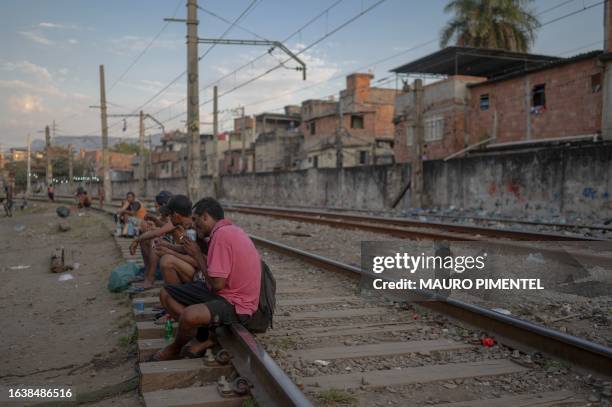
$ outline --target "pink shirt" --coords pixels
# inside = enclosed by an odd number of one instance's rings
[[[223,219],[217,222],[212,231],[208,252],[207,264],[209,276],[226,278],[225,287],[217,293],[234,306],[237,314],[251,315],[258,309],[261,280],[261,262],[260,257],[253,243],[244,231],[227,220]]]

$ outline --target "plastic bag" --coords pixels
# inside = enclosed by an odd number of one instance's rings
[[[134,279],[137,272],[139,268],[135,263],[131,262],[127,262],[120,265],[113,270],[110,275],[108,286],[109,291],[114,292],[121,292],[129,288],[130,282]]]
[[[57,215],[62,218],[67,218],[70,214],[70,209],[66,207],[62,206],[61,206],[56,209],[56,211]]]

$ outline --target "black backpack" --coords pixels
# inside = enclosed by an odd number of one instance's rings
[[[263,333],[269,328],[273,328],[273,318],[276,302],[275,296],[276,290],[276,282],[272,273],[266,263],[262,261],[261,264],[261,284],[258,308],[245,325],[248,330],[255,333]]]

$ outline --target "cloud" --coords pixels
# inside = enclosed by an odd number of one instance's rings
[[[78,40],[71,38],[69,40],[68,38],[68,43],[71,44],[78,44],[79,42]]]
[[[24,61],[12,62],[6,62],[0,63],[0,69],[8,71],[15,71],[23,73],[32,75],[40,79],[47,80],[51,80],[51,75],[48,70],[44,67],[35,64],[25,60]]]
[[[74,93],[64,92],[52,85],[44,85],[34,84],[19,80],[0,80],[0,89],[6,89],[14,91],[31,93],[36,94],[41,94],[58,97],[66,99],[80,100],[83,101],[90,100],[90,97],[79,93]]]
[[[56,29],[75,30],[82,30],[81,26],[77,24],[67,24],[48,22],[40,22],[38,25],[39,28],[48,29]]]
[[[45,109],[42,103],[42,99],[40,96],[29,94],[18,96],[12,96],[8,99],[9,109],[14,112],[19,113],[26,113],[43,112]]]
[[[64,25],[60,24],[53,23],[49,22],[41,22],[40,24],[39,22],[39,27],[46,28],[66,28]]]
[[[135,52],[139,52],[146,48],[151,41],[153,37],[144,37],[129,35],[127,35],[117,38],[110,39],[111,47],[110,51],[118,55],[131,55]],[[151,44],[150,49],[178,49],[185,46],[184,44],[184,40],[176,39],[158,39]]]
[[[31,31],[20,31],[19,34],[23,36],[32,41],[42,45],[52,46],[55,45],[55,42],[50,40],[47,38],[41,35]]]

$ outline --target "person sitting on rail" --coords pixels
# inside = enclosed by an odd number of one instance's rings
[[[165,285],[160,292],[160,302],[180,324],[174,342],[152,356],[152,360],[167,360],[179,357],[200,357],[206,349],[213,345],[209,328],[223,324],[246,323],[258,307],[261,284],[261,259],[252,241],[244,231],[224,218],[224,210],[214,198],[204,198],[194,205],[193,221],[199,238],[209,238],[209,246],[208,255],[204,254],[195,242],[185,239],[183,243],[186,252],[198,262],[198,269],[204,279],[187,284]]]
[[[161,240],[156,243],[154,251],[158,258],[163,280],[167,284],[179,284],[193,281],[196,269],[198,264],[186,251],[183,244],[184,240],[196,240],[196,235],[195,230],[191,229],[192,225],[191,212],[192,203],[189,198],[183,195],[175,195],[168,202],[166,208],[169,212],[169,219],[172,227],[169,225],[164,227],[170,238]],[[206,242],[200,239],[198,242],[202,249],[206,252]]]
[[[82,187],[78,187],[77,190],[76,196],[78,209],[89,208],[91,205],[91,201],[86,190]]]
[[[118,211],[115,216],[115,220],[121,228],[121,236],[132,236],[136,234],[135,229],[139,227],[142,220],[144,220],[146,213],[146,209],[142,203],[136,199],[134,192],[128,192],[126,195],[126,200]]]
[[[153,245],[156,239],[160,238],[171,232],[176,228],[169,219],[170,211],[166,206],[173,195],[167,191],[161,191],[155,198],[155,206],[159,216],[155,216],[148,213],[145,216],[146,223],[144,223],[145,227],[141,229],[141,234],[135,237],[130,247],[130,252],[133,256],[139,246],[140,248],[144,264],[144,280],[142,285],[136,285],[135,289],[139,291],[151,289],[154,285],[156,271],[159,269],[159,258],[153,249]]]

